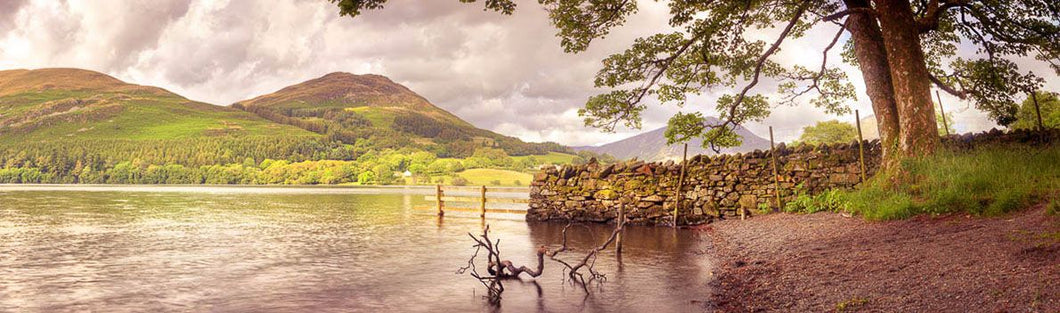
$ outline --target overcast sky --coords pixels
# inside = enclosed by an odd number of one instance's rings
[[[74,67],[100,71],[131,83],[159,86],[192,99],[224,106],[336,71],[381,74],[409,87],[439,106],[480,127],[531,141],[553,141],[570,145],[597,145],[663,126],[670,115],[680,109],[670,105],[649,105],[642,130],[621,130],[610,135],[585,126],[576,112],[589,96],[602,92],[591,85],[601,59],[626,47],[635,38],[667,30],[665,2],[641,1],[640,11],[628,24],[580,55],[564,54],[544,11],[533,0],[521,1],[515,15],[508,16],[482,11],[481,3],[466,5],[454,0],[393,0],[385,10],[369,12],[355,19],[338,16],[337,7],[324,0],[106,0],[64,1],[0,0],[0,69],[60,67]],[[778,107],[767,121],[746,126],[761,136],[768,137],[766,126],[773,125],[779,141],[795,140],[802,127],[827,118],[853,121],[853,116],[831,116],[806,103],[795,107]],[[815,65],[834,30],[821,27],[803,40],[787,42],[775,59],[783,64]],[[947,112],[954,112],[957,131],[980,131],[996,126],[967,103],[944,95]],[[715,116],[713,99],[729,90],[711,90],[680,111],[699,110]],[[858,70],[843,65],[858,90],[858,101],[850,106],[871,113]],[[1046,76],[1048,90],[1060,90],[1058,78],[1038,63],[1023,60]],[[775,92],[775,84],[760,89],[765,93]],[[765,32],[761,39],[772,40]]]

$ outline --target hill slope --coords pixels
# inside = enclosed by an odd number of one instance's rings
[[[249,135],[281,136],[318,136],[313,133],[289,126],[276,124],[239,110],[192,101],[160,88],[129,84],[107,75],[92,71],[77,69],[54,68],[50,69],[0,71],[0,141],[46,141],[70,139],[131,139],[135,140],[238,136]]]
[[[637,158],[641,160],[654,161],[670,159],[681,159],[683,151],[683,144],[667,145],[665,135],[666,126],[621,140],[599,146],[590,146],[574,147],[575,150],[609,154],[618,159],[624,159]],[[743,143],[740,147],[725,148],[721,149],[721,153],[739,153],[752,151],[758,149],[769,149],[769,141],[758,136],[743,127],[738,127],[735,132],[743,138]],[[689,156],[700,154],[713,155],[717,153],[708,148],[702,148],[702,140],[693,140],[688,143],[689,151]],[[708,122],[718,122],[715,118],[708,117]]]
[[[415,147],[431,151],[442,157],[468,157],[478,147],[499,147],[512,155],[545,154],[551,150],[562,151],[564,147],[554,144],[525,143],[513,137],[509,137],[478,128],[431,103],[411,90],[380,75],[356,75],[348,73],[337,72],[284,88],[276,92],[233,104],[233,107],[252,112],[275,122],[297,126],[360,147],[385,148]]]

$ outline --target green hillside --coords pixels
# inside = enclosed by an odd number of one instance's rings
[[[234,109],[189,100],[160,88],[130,84],[100,73],[78,69],[0,70],[0,183],[223,184],[396,184],[413,177],[423,183],[460,177],[477,184],[512,184],[528,182],[527,173],[542,164],[572,162],[582,157],[556,152],[567,148],[556,144],[527,143],[478,128],[433,105],[406,88],[378,75],[331,74],[316,80],[286,88],[281,91],[236,104]]]
[[[192,101],[159,88],[128,84],[101,73],[76,69],[0,70],[0,142],[23,142],[60,141],[74,139],[115,139],[148,140],[211,137],[273,136],[320,137],[316,134],[294,127],[277,124],[240,110]]]
[[[565,151],[566,147],[549,143],[526,143],[516,138],[505,136],[478,128],[442,109],[405,87],[379,75],[357,75],[346,73],[332,73],[318,78],[284,88],[276,92],[236,103],[233,107],[242,109],[279,123],[296,126],[355,146],[378,149],[410,147],[432,152],[441,157],[467,157],[480,147],[497,147],[512,155],[544,155],[551,151]]]

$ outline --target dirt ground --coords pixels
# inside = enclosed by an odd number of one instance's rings
[[[1042,205],[1005,216],[988,218],[954,215],[936,217],[922,216],[900,221],[868,222],[860,218],[831,213],[803,214],[771,214],[744,220],[727,220],[696,228],[709,234],[709,249],[716,251],[718,267],[712,289],[713,306],[708,311],[732,312],[1060,312],[1060,217],[1045,214]]]

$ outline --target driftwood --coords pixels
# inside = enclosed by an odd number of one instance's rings
[[[513,279],[519,279],[522,274],[534,278],[541,276],[544,269],[544,255],[548,255],[550,259],[564,266],[564,271],[570,283],[580,286],[588,294],[587,284],[594,281],[601,282],[606,280],[606,276],[596,271],[594,265],[600,251],[604,250],[613,243],[623,230],[625,225],[624,221],[620,220],[605,242],[598,246],[591,249],[576,263],[571,263],[558,258],[558,254],[570,250],[567,245],[567,232],[573,225],[572,220],[568,219],[568,224],[562,229],[562,241],[560,247],[550,252],[545,246],[540,246],[537,251],[537,268],[530,268],[524,265],[517,267],[509,260],[501,260],[499,246],[500,240],[490,240],[489,235],[489,224],[485,225],[482,234],[478,236],[468,233],[469,237],[475,242],[475,252],[467,262],[466,266],[459,268],[455,273],[460,274],[467,273],[485,286],[488,292],[486,297],[491,304],[498,304],[504,289],[502,280]],[[476,269],[475,261],[483,249],[486,250],[488,276],[480,274]],[[583,269],[588,270],[588,277],[579,271]],[[540,295],[540,286],[538,290]]]
[[[486,297],[490,303],[496,304],[500,301],[504,288],[501,280],[508,279],[518,278],[521,274],[525,273],[531,277],[538,277],[543,273],[544,265],[544,255],[547,249],[543,246],[539,247],[537,255],[538,260],[537,269],[532,269],[525,266],[515,267],[510,260],[501,260],[499,249],[500,239],[494,240],[489,239],[489,224],[484,227],[482,235],[477,237],[469,232],[468,234],[476,243],[474,246],[476,249],[466,266],[459,268],[455,273],[462,274],[466,273],[470,270],[469,275],[475,278],[487,288],[488,292]],[[482,249],[486,249],[488,264],[487,270],[489,276],[482,275],[478,272],[474,262]]]

